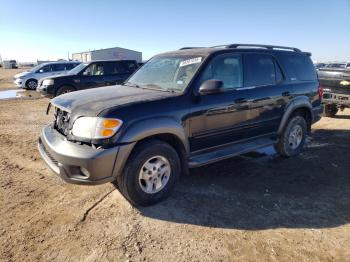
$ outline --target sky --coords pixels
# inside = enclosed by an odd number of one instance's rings
[[[209,46],[234,43],[272,44],[297,47],[305,51],[312,52],[314,61],[337,61],[350,60],[350,0],[246,0],[217,0],[213,1],[201,0],[131,0],[127,1],[109,0],[89,1],[75,0],[0,0],[0,54],[3,59],[15,59],[21,62],[64,59],[74,52],[114,47],[121,47],[141,51],[144,59],[149,59],[155,54],[177,49],[186,46]]]

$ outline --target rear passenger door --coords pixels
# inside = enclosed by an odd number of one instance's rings
[[[291,98],[292,93],[290,89],[291,87],[284,84],[284,77],[280,67],[275,58],[271,54],[253,53],[249,53],[243,55],[244,71],[244,86],[242,89],[246,90],[244,99],[249,103],[249,113],[247,123],[247,134],[251,137],[275,133],[277,131],[284,109]]]
[[[123,83],[125,79],[124,72],[125,71],[121,64],[121,61],[110,61],[105,63],[106,65],[105,84],[106,85],[112,85],[121,84]]]

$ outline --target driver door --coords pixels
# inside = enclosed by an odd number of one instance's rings
[[[248,119],[249,107],[248,101],[244,100],[247,90],[244,89],[240,90],[243,86],[243,78],[242,55],[235,53],[229,53],[216,56],[212,59],[199,77],[195,85],[197,91],[201,84],[207,80],[214,79],[223,81],[224,92],[215,94],[205,95],[198,95],[191,107],[191,114],[189,124],[189,141],[192,152],[213,147],[218,146],[238,140],[244,139],[247,134],[244,131],[245,124]]]
[[[79,89],[87,89],[97,87],[105,86],[105,77],[106,67],[104,62],[94,62],[96,63],[91,63],[83,72],[81,78]]]

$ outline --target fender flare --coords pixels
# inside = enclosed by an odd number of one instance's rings
[[[313,117],[312,106],[307,96],[299,96],[290,101],[289,104],[287,106],[279,125],[278,132],[276,133],[281,134],[284,128],[288,122],[288,120],[295,110],[299,109],[300,108],[307,108],[308,112],[309,111],[311,118],[311,122]]]
[[[185,129],[179,121],[174,118],[168,117],[160,117],[158,118],[151,118],[140,120],[134,123],[130,124],[122,134],[118,140],[119,143],[131,143],[139,141],[145,138],[150,137],[156,135],[168,134],[173,135],[180,140],[187,154],[189,154],[189,145],[187,137],[185,133]]]

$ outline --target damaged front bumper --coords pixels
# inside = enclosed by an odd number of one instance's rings
[[[124,145],[106,149],[96,149],[88,145],[79,144],[69,141],[50,125],[43,128],[41,135],[38,142],[38,149],[43,159],[53,172],[60,176],[65,181],[69,183],[95,185],[113,181],[115,180],[117,175],[121,172],[127,158],[127,157],[131,150],[133,144]],[[120,158],[116,159],[120,152]]]

